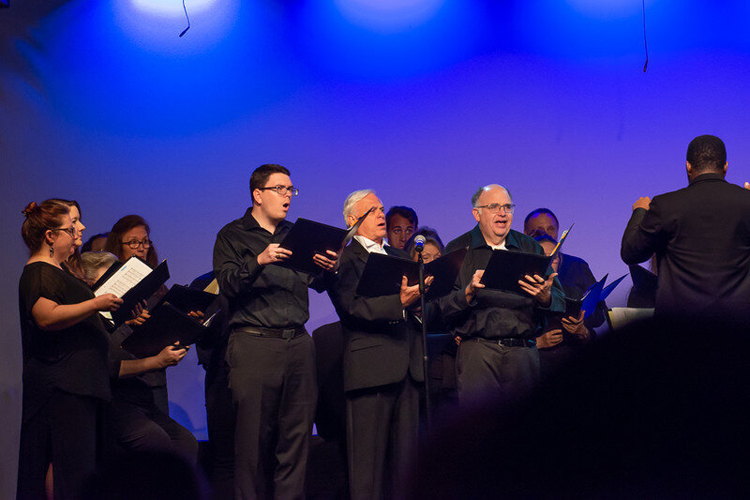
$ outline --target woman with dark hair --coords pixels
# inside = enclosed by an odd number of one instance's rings
[[[118,443],[127,450],[164,449],[171,449],[195,462],[197,458],[198,445],[194,436],[185,428],[169,417],[169,408],[167,388],[166,366],[131,377],[114,380],[112,386],[113,393],[112,416],[113,426]],[[150,227],[143,217],[136,215],[128,215],[117,221],[110,232],[104,250],[114,254],[122,263],[134,255],[144,260],[152,267],[156,267],[158,261],[156,251],[150,238]],[[119,346],[132,331],[121,328],[112,333],[112,342]],[[148,301],[147,309],[153,306],[168,290],[163,286]],[[176,361],[183,359],[185,347],[174,349],[182,353]],[[134,359],[127,357],[124,352],[122,359]]]
[[[31,202],[23,212],[26,217],[22,227],[22,236],[31,254],[19,281],[19,299],[23,352],[23,404],[17,497],[21,499],[44,498],[45,478],[50,461],[54,468],[54,498],[76,498],[83,479],[95,469],[102,450],[101,430],[105,403],[110,397],[107,356],[108,335],[97,311],[115,311],[123,301],[111,293],[96,297],[84,283],[62,268],[73,253],[79,232],[73,223],[67,206],[51,200],[38,204]]]
[[[127,215],[118,220],[112,228],[107,237],[104,250],[117,256],[120,261],[123,262],[135,255],[143,260],[153,268],[158,264],[158,260],[155,248],[150,238],[150,227],[144,218],[138,215]]]

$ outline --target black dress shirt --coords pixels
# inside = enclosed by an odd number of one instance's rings
[[[218,234],[214,249],[213,267],[222,293],[227,297],[229,304],[229,324],[231,328],[246,327],[289,328],[303,326],[309,318],[308,285],[321,292],[324,287],[323,279],[313,279],[307,274],[290,270],[277,265],[260,266],[256,259],[270,243],[280,243],[293,225],[287,221],[280,222],[273,234],[261,227],[251,214],[252,208],[248,208],[244,216],[224,226]]]
[[[478,226],[447,244],[446,253],[466,246],[468,250],[452,293],[434,302],[447,322],[454,327],[454,333],[462,337],[505,338],[521,338],[532,339],[539,335],[548,312],[561,312],[565,310],[564,295],[560,282],[555,278],[551,291],[551,301],[548,307],[542,307],[532,296],[489,289],[478,289],[473,304],[467,304],[464,291],[476,270],[485,269],[493,250],[486,242]],[[520,251],[544,255],[543,249],[534,239],[511,229],[505,240],[506,248],[510,251]],[[546,277],[553,272],[549,268]]]

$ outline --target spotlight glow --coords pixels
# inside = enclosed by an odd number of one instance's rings
[[[431,19],[439,10],[443,4],[445,0],[333,0],[343,16],[353,23],[372,30],[385,33],[402,31],[422,24]]]
[[[168,16],[184,16],[183,4],[181,0],[131,0],[134,8],[157,15]],[[218,0],[185,0],[185,6],[191,14],[193,12],[198,13],[204,11],[216,4]]]

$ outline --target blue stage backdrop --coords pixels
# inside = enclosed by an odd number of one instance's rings
[[[19,233],[25,204],[57,196],[79,200],[89,235],[105,231],[121,216],[137,212],[150,222],[159,255],[169,260],[173,283],[186,283],[210,269],[215,233],[227,222],[242,215],[249,203],[248,180],[252,168],[270,161],[288,166],[300,191],[289,214],[342,225],[342,201],[353,189],[375,188],[386,206],[408,204],[447,241],[473,227],[469,198],[481,184],[502,183],[512,191],[516,205],[515,230],[527,212],[542,205],[556,211],[564,227],[576,222],[565,251],[586,258],[597,276],[627,272],[619,257],[619,240],[635,199],[684,186],[684,152],[690,139],[705,132],[721,136],[728,145],[731,182],[750,180],[748,128],[750,53],[748,1],[645,2],[650,62],[646,73],[641,0],[597,0],[319,0],[311,3],[277,0],[185,0],[192,27],[180,38],[187,24],[181,2],[160,0],[16,1],[0,12],[0,148],[3,264],[0,366],[0,448],[4,449],[0,498],[13,495],[20,400],[21,355],[17,308],[17,281],[27,256]],[[199,436],[206,435],[201,372],[193,356],[168,372],[174,415]],[[310,329],[336,319],[327,297],[312,293]],[[626,285],[610,299],[610,305],[624,305]]]

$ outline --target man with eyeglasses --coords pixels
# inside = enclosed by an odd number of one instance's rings
[[[493,250],[518,251],[544,255],[543,249],[533,238],[511,229],[514,207],[509,191],[500,185],[492,184],[481,188],[472,197],[472,213],[477,223],[473,229],[447,244],[446,253],[462,248],[468,249],[453,293],[435,302],[456,335],[461,338],[457,356],[459,398],[462,403],[487,397],[505,396],[532,388],[538,382],[540,375],[539,357],[535,342],[545,313],[564,310],[564,294],[555,274],[550,270],[543,276],[527,276],[519,282],[522,294],[486,289],[480,281]]]
[[[303,498],[307,461],[317,396],[317,389],[313,341],[304,326],[309,317],[308,286],[323,292],[324,279],[272,265],[289,257],[291,252],[279,246],[293,224],[285,220],[292,198],[299,191],[292,185],[289,170],[280,165],[266,164],[255,169],[250,180],[252,204],[243,217],[227,224],[217,235],[213,263],[220,290],[228,298],[230,335],[226,359],[229,369],[229,385],[236,410],[235,449],[235,498]],[[316,255],[315,262],[326,271],[334,270],[337,255],[330,251],[328,256]]]
[[[726,149],[722,140],[715,136],[703,135],[692,140],[687,148],[686,169],[689,185],[682,189],[653,197],[640,197],[633,205],[633,211],[622,238],[621,255],[625,264],[634,265],[649,259],[655,252],[658,266],[658,285],[656,295],[655,314],[684,318],[718,320],[729,318],[747,322],[750,303],[750,192],[725,180],[728,165]]]

